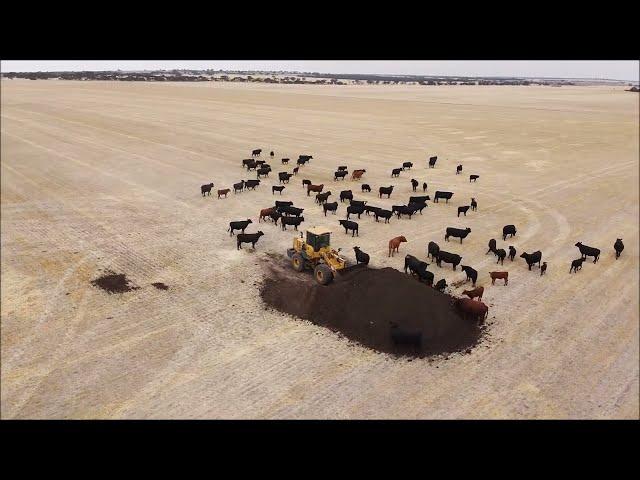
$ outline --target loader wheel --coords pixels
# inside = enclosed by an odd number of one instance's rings
[[[330,283],[333,279],[333,273],[327,265],[323,264],[320,264],[315,267],[314,271],[314,275],[318,283],[322,285],[326,285]]]
[[[302,272],[304,269],[304,260],[300,254],[298,253],[297,253],[292,256],[292,266],[294,270],[298,272]]]

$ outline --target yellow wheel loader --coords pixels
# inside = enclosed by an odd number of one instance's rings
[[[306,241],[303,237],[302,233],[297,237],[293,239],[293,248],[287,249],[287,254],[291,261],[293,269],[298,272],[302,272],[307,268],[312,268],[314,271],[314,277],[319,284],[326,285],[330,283],[334,278],[335,273],[343,271],[346,267],[346,260],[339,255],[339,251],[334,250],[330,244],[330,240],[331,230],[324,227],[314,227],[306,230]]]

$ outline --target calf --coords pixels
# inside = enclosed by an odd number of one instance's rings
[[[340,197],[339,197],[341,202],[344,202],[345,199],[352,200],[353,198],[353,194],[351,190],[340,191]]]
[[[299,230],[297,228],[304,220],[304,216],[296,217],[284,216],[280,218],[280,223],[283,231],[286,231],[286,226],[289,225],[293,225],[295,230]]]
[[[361,189],[363,193],[366,192],[371,192],[371,187],[367,184],[362,184]]]
[[[590,256],[594,257],[594,259],[593,263],[596,263],[599,258],[600,252],[600,250],[596,248],[591,247],[584,245],[580,242],[577,242],[574,246],[578,247],[582,255],[582,258],[586,260],[586,256]]]
[[[359,170],[355,170],[352,172],[352,176],[351,179],[353,180],[357,180],[361,178],[362,176],[366,171],[367,170],[361,169],[357,169]]]
[[[445,279],[442,279],[438,281],[434,287],[437,290],[441,292],[444,292],[445,288],[448,286]]]
[[[294,169],[293,167],[293,174],[296,175],[297,175],[298,171],[299,171],[299,167],[295,167]]]
[[[491,239],[488,244],[488,249],[485,255],[489,253],[490,252],[494,252],[495,254],[496,248],[496,241],[495,239]]]
[[[302,184],[303,188],[308,187],[310,184],[311,186],[311,180],[305,179],[303,181],[302,179]]]
[[[320,204],[321,205],[327,202],[328,198],[331,194],[331,191],[327,191],[329,192],[321,193],[317,194],[316,197],[316,203]]]
[[[496,279],[504,279],[504,285],[506,286],[508,283],[508,272],[503,271],[501,272],[489,272],[490,276],[492,280],[492,285],[494,285]]]
[[[435,193],[434,199],[434,203],[438,203],[438,200],[441,198],[446,199],[446,203],[448,203],[448,200],[452,198],[453,194],[453,192],[449,192],[437,191]]]
[[[471,267],[462,265],[461,268],[466,274],[466,281],[471,280],[472,280],[472,284],[475,288],[478,272],[474,269]]]
[[[462,257],[456,254],[440,250],[436,256],[436,263],[438,267],[441,267],[441,263],[444,261],[446,263],[452,263],[454,272],[456,270],[456,266],[461,262]]]
[[[399,254],[399,247],[401,243],[406,242],[407,242],[406,238],[403,236],[399,236],[394,238],[389,241],[389,257],[393,256],[393,252],[398,252]]]
[[[464,295],[467,295],[469,298],[473,300],[474,298],[478,297],[479,300],[482,300],[482,298],[484,291],[484,287],[481,286],[471,290],[465,290],[461,293]]]
[[[340,219],[339,224],[345,228],[345,234],[348,234],[348,230],[352,230],[352,237],[357,234],[359,237],[358,228],[358,223],[352,221],[346,220],[341,220]]]
[[[451,227],[447,227],[445,236],[445,240],[448,241],[450,236],[451,237],[459,238],[461,244],[463,240],[471,232],[471,228],[461,229]]]
[[[547,266],[547,262],[543,262],[541,268],[540,267],[541,277],[546,272]]]
[[[389,223],[390,218],[392,217],[393,213],[392,211],[380,208],[375,212],[375,220],[377,223],[379,218],[384,218],[385,220],[384,224],[385,223]]]
[[[252,151],[252,156],[260,156],[262,149],[256,149]]]
[[[530,271],[532,266],[536,263],[540,266],[541,259],[542,255],[541,251],[536,251],[535,253],[529,254],[525,252],[523,252],[519,257],[524,258],[528,265]]]
[[[459,209],[458,210],[457,215],[459,218],[459,214],[462,213],[466,216],[466,213],[470,207],[468,206],[461,206],[457,208]]]
[[[506,240],[507,235],[510,235],[511,237],[515,236],[516,232],[516,227],[513,225],[507,225],[503,227],[503,241]]]
[[[266,218],[271,216],[272,213],[277,211],[275,207],[269,207],[271,208],[262,209],[260,210],[259,219],[259,223],[263,220],[267,221],[266,220]]]
[[[348,169],[348,167],[346,166],[338,166],[337,169],[339,171],[347,171]]]
[[[245,221],[234,221],[230,222],[228,232],[230,232],[230,236],[234,236],[234,230],[241,230],[243,234],[248,225],[252,223],[252,219],[248,219]]]
[[[270,153],[270,157],[273,158],[274,157],[274,153],[272,150]]]
[[[417,188],[419,184],[419,182],[417,180],[413,179],[411,179],[411,180],[412,189],[415,193]]]
[[[473,181],[475,182],[479,177],[479,175],[470,175],[470,182]]]
[[[325,202],[323,205],[323,209],[325,217],[326,217],[327,213],[327,211],[331,211],[335,215],[337,211],[338,203],[339,202],[327,203]]]
[[[581,257],[580,259],[573,260],[571,264],[570,271],[569,273],[573,272],[572,271],[572,269],[574,273],[577,273],[577,269],[578,270],[582,268],[582,264],[584,260],[585,259]]]
[[[511,261],[514,261],[514,259],[516,255],[517,251],[516,250],[513,246],[509,246],[509,257]]]
[[[311,185],[311,184],[307,186],[307,195],[310,196],[310,192],[315,192],[319,193],[322,192],[324,185],[325,184],[315,185]]]
[[[224,195],[225,199],[230,190],[231,189],[219,189],[217,192],[218,198],[220,198]]]
[[[458,165],[456,169],[456,175],[460,174],[460,172],[462,172],[463,167],[461,166],[463,165]]]
[[[209,195],[210,197],[211,193],[211,189],[213,188],[214,184],[213,183],[207,184],[201,186],[201,193],[204,198],[205,194]]]
[[[260,180],[247,180],[245,183],[245,189],[250,189],[254,190],[256,186],[257,186],[260,184]]]
[[[471,207],[472,211],[476,211],[477,209],[477,203],[475,199],[476,198],[471,198]]]
[[[349,219],[351,214],[358,215],[358,219],[359,219],[361,218],[361,214],[364,213],[364,206],[355,205],[351,205],[347,207],[347,219]]]
[[[394,187],[392,186],[388,186],[390,187],[380,187],[379,190],[379,198],[381,198],[383,194],[386,194],[389,199]]]
[[[244,188],[245,182],[243,181],[240,182],[235,184],[233,184],[234,194],[238,192],[238,191],[242,192]]]
[[[617,239],[615,243],[614,244],[614,249],[616,253],[615,256],[616,260],[617,259],[621,256],[620,255],[624,249],[624,245],[623,244],[622,239]]]
[[[348,175],[348,171],[337,171],[335,172],[334,173],[334,181],[336,181],[340,178],[344,181],[345,176]]]
[[[416,348],[420,348],[422,343],[422,332],[418,331],[413,331],[405,329],[400,327],[395,323],[391,322],[390,335],[392,340],[394,344],[399,345],[410,345]]]
[[[430,157],[428,164],[429,168],[434,168],[437,160],[437,156],[433,156],[435,157]]]
[[[255,245],[258,241],[260,237],[265,234],[261,230],[256,233],[248,234],[237,234],[237,250],[241,249],[241,243],[251,243],[253,248],[255,249]]]
[[[402,168],[396,168],[392,170],[391,177],[399,177],[399,175],[402,170]]]
[[[280,193],[281,196],[282,192],[285,188],[285,186],[272,186],[272,193],[273,195],[276,191]]]
[[[275,204],[276,207],[293,206],[293,202],[291,201],[277,201],[276,199]]]
[[[503,266],[504,259],[506,256],[506,251],[503,249],[498,249],[494,251],[495,255],[498,257],[498,261],[495,263],[501,263]]]
[[[414,163],[406,161],[408,162],[403,162],[402,168],[405,169],[411,169]]]
[[[428,250],[427,248],[428,256],[428,257],[431,256],[432,260],[436,258],[440,250],[440,248],[436,242],[430,241],[428,244]]]
[[[287,163],[291,160],[288,158],[282,158],[281,161],[282,164],[284,165],[289,164]]]
[[[428,187],[427,183],[425,182],[424,181],[422,186],[423,188],[423,192],[426,192]]]
[[[485,304],[480,301],[476,301],[469,299],[457,299],[452,303],[464,314],[465,318],[470,317],[481,323],[485,320],[488,315],[488,308]]]
[[[355,253],[356,259],[356,264],[364,263],[367,266],[370,260],[370,256],[366,253],[361,250],[358,246],[357,246],[353,248]]]

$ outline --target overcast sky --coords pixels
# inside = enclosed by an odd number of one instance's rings
[[[640,65],[638,61],[477,61],[349,61],[345,60],[335,61],[246,61],[130,61],[56,61],[1,61],[0,65],[2,72],[17,71],[70,71],[87,70],[92,71],[111,70],[204,69],[305,71],[327,73],[407,74],[430,75],[548,77],[565,78],[592,78],[626,80],[638,82]]]

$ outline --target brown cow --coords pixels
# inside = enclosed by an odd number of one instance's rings
[[[470,316],[478,320],[482,323],[488,315],[488,309],[487,305],[480,301],[476,301],[469,299],[459,298],[461,299],[457,299],[452,303],[464,314],[465,318]]]
[[[496,279],[504,279],[504,284],[507,285],[508,283],[508,272],[489,272],[492,280],[492,285],[494,285]]]
[[[351,180],[357,180],[361,178],[364,172],[365,174],[366,170],[362,169],[357,169],[352,172],[352,175]]]
[[[478,297],[480,301],[481,300],[482,300],[483,293],[485,288],[481,286],[471,290],[464,290],[461,294],[466,295],[472,300],[476,297]]]
[[[224,195],[226,199],[227,194],[230,192],[230,189],[221,189],[217,191],[218,197],[219,198],[221,198],[222,195]]]
[[[404,236],[400,236],[394,238],[389,241],[389,257],[393,256],[393,251],[399,252],[399,247],[402,242],[407,242],[407,240]]]
[[[266,222],[266,218],[269,217],[270,217],[271,214],[276,211],[276,207],[272,207],[265,209],[261,209],[260,212],[259,218],[259,222],[264,219]]]
[[[310,196],[310,192],[315,192],[319,193],[322,192],[324,185],[325,184],[318,185],[314,185],[311,184],[307,185],[307,195]]]

